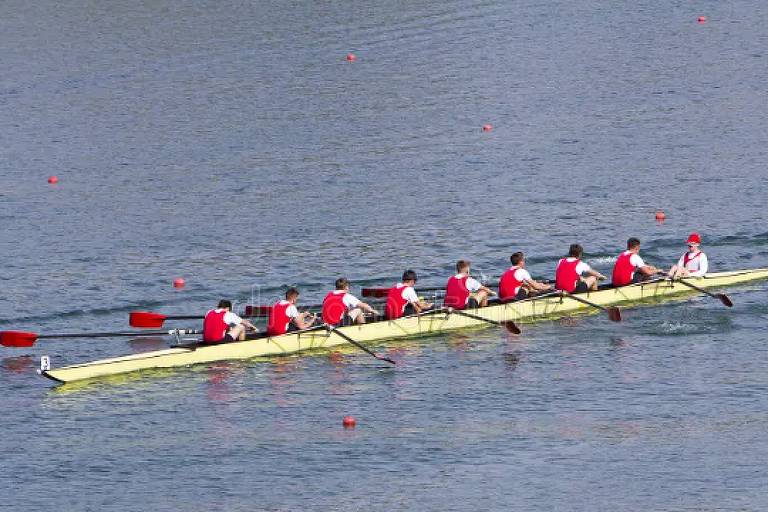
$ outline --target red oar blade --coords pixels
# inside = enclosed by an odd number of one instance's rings
[[[362,288],[361,293],[362,296],[365,297],[382,298],[387,296],[389,292],[389,288]]]
[[[621,322],[622,318],[620,309],[617,307],[613,306],[607,308],[607,311],[609,319],[614,322]]]
[[[0,331],[0,345],[11,347],[29,347],[33,346],[38,337],[38,334],[30,332],[18,331]]]
[[[130,315],[129,322],[130,326],[140,328],[161,328],[166,318],[166,315],[152,312],[131,312]]]
[[[512,321],[511,320],[501,321],[501,325],[506,328],[507,331],[513,334],[520,334],[521,332],[520,328]]]
[[[721,293],[717,293],[719,294],[716,294],[717,298],[726,306],[729,307],[733,307],[733,303],[730,298],[726,295]]]

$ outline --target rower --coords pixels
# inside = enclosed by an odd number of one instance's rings
[[[647,265],[639,255],[640,247],[640,240],[634,237],[627,239],[627,250],[622,252],[617,258],[613,271],[612,278],[612,283],[614,287],[624,286],[632,283],[636,283],[650,279],[653,275],[659,273],[659,269],[651,265]]]
[[[401,282],[397,284],[389,290],[385,310],[386,319],[393,320],[403,316],[421,312],[432,307],[432,303],[423,302],[418,296],[414,288],[417,281],[417,274],[412,270],[406,270],[403,274]]]
[[[338,325],[365,324],[365,312],[375,315],[375,311],[371,306],[349,293],[349,281],[345,278],[338,278],[335,283],[335,290],[328,293],[323,301],[322,310],[322,318],[325,323],[331,325]]]
[[[668,274],[670,278],[693,277],[700,277],[705,275],[708,271],[708,260],[706,254],[700,250],[701,238],[699,234],[695,232],[690,234],[686,242],[689,250],[681,256],[677,264],[672,267]]]
[[[572,244],[569,249],[568,256],[559,260],[556,270],[556,288],[571,293],[585,292],[591,290],[598,290],[597,280],[606,280],[606,276],[594,270],[587,264],[581,260],[583,249],[581,245],[577,244]]]
[[[210,310],[206,313],[203,323],[203,343],[213,344],[231,342],[237,340],[245,340],[246,334],[246,328],[258,332],[257,328],[247,320],[243,319],[231,311],[233,306],[229,300],[221,300],[216,309]]]
[[[525,268],[525,260],[524,253],[519,251],[514,253],[510,257],[511,267],[506,270],[499,281],[499,298],[503,301],[507,301],[524,299],[537,294],[548,291],[554,288],[550,285],[534,280]]]
[[[267,334],[270,336],[277,336],[292,331],[309,328],[314,322],[317,316],[307,311],[300,313],[296,306],[299,296],[299,292],[297,288],[291,286],[286,292],[284,300],[280,300],[274,304],[270,310],[268,321]]]
[[[474,308],[487,306],[488,295],[496,295],[494,291],[484,286],[478,281],[469,275],[471,262],[465,260],[459,260],[456,265],[457,274],[449,278],[446,287],[444,302],[445,306],[461,310],[467,307]]]

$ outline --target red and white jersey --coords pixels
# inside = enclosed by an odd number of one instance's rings
[[[469,301],[470,294],[479,290],[482,286],[480,282],[465,274],[457,274],[449,279],[446,285],[446,291],[444,301],[445,307],[452,307],[456,309],[463,309]]]
[[[645,263],[639,255],[631,251],[628,250],[621,253],[618,257],[614,266],[612,278],[612,282],[613,286],[623,286],[632,283],[635,273],[638,268],[645,266]]]
[[[682,267],[688,270],[692,276],[704,276],[708,271],[708,260],[706,255],[702,251],[696,250],[692,252],[687,252],[680,257],[677,266]]]
[[[239,316],[225,309],[214,309],[207,312],[204,318],[203,325],[203,341],[210,343],[220,342],[225,336],[230,325],[238,325],[243,321]]]
[[[356,307],[360,304],[360,300],[344,290],[334,290],[326,295],[323,301],[322,314],[323,322],[330,324],[337,324],[341,321],[345,312]]]
[[[559,260],[556,270],[556,288],[571,293],[575,291],[578,280],[583,273],[591,270],[589,265],[576,258],[570,257]]]
[[[532,280],[531,276],[527,270],[516,266],[512,266],[504,272],[499,283],[499,298],[502,300],[516,297],[524,281],[530,281]]]
[[[275,336],[287,333],[287,331],[291,321],[298,316],[298,311],[295,305],[286,300],[280,300],[272,306],[268,319],[267,334],[270,336]]]
[[[389,319],[394,319],[399,318],[403,315],[406,305],[410,303],[418,303],[419,300],[414,288],[398,282],[394,287],[389,290],[385,309],[386,317]]]

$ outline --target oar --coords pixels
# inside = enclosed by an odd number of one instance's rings
[[[613,306],[606,307],[587,300],[575,295],[565,291],[561,291],[561,294],[579,302],[601,310],[606,311],[610,320],[615,322],[619,322],[622,320],[620,308]]]
[[[516,334],[520,334],[521,332],[520,328],[511,320],[505,320],[500,322],[469,313],[464,311],[448,308],[448,314],[453,313],[470,318],[483,321],[498,326],[506,328],[510,333]]]
[[[361,289],[361,295],[364,297],[375,297],[379,298],[387,296],[391,287],[367,287]],[[445,286],[436,286],[434,287],[415,287],[416,293],[440,291],[445,291]],[[483,285],[490,288],[499,286],[497,282],[492,282]]]
[[[204,315],[165,315],[160,313],[143,311],[135,311],[130,313],[129,318],[129,325],[138,328],[161,328],[166,320],[200,320],[204,319]],[[268,317],[272,308],[272,305],[254,305],[250,304],[245,306],[244,314],[240,315],[245,318],[259,318]],[[322,308],[322,304],[313,304],[311,305],[301,305],[301,309],[318,310]],[[369,301],[370,304],[377,304],[383,301]]]
[[[730,298],[726,295],[722,293],[713,293],[709,291],[687,282],[680,278],[677,282],[678,282],[688,287],[719,300],[727,307],[732,307],[733,303]]]
[[[380,356],[357,341],[340,331],[335,327],[331,326],[327,326],[328,331],[336,334],[355,346],[379,360],[387,362],[396,365],[395,361],[389,358],[382,356]]]
[[[0,331],[0,345],[11,347],[29,347],[33,346],[37,339],[64,338],[85,338],[108,337],[135,337],[172,335],[177,333],[180,335],[199,334],[203,331],[188,329],[174,329],[169,331],[128,331],[85,333],[45,334],[40,335],[36,333],[21,331]]]
[[[164,315],[159,313],[140,311],[135,312],[131,312],[129,318],[129,324],[131,327],[144,328],[161,328],[165,320],[197,320],[205,318],[200,315]]]

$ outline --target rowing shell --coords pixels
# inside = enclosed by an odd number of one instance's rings
[[[296,332],[274,337],[215,345],[178,347],[79,364],[40,371],[42,375],[60,383],[66,383],[150,369],[180,367],[226,360],[243,360],[258,357],[282,355],[349,344],[346,340],[331,330],[318,329],[305,332]],[[336,329],[360,342],[375,342],[380,340],[413,337],[467,328],[489,326],[484,321],[442,311],[386,321],[343,327]],[[508,320],[527,322],[593,310],[588,306],[568,297],[543,296],[530,299],[475,309],[472,313],[497,322]],[[578,294],[597,304],[604,306],[629,303],[695,293],[688,287],[666,279]],[[687,281],[702,288],[717,288],[768,278],[768,268],[707,274],[700,278],[688,278]]]

